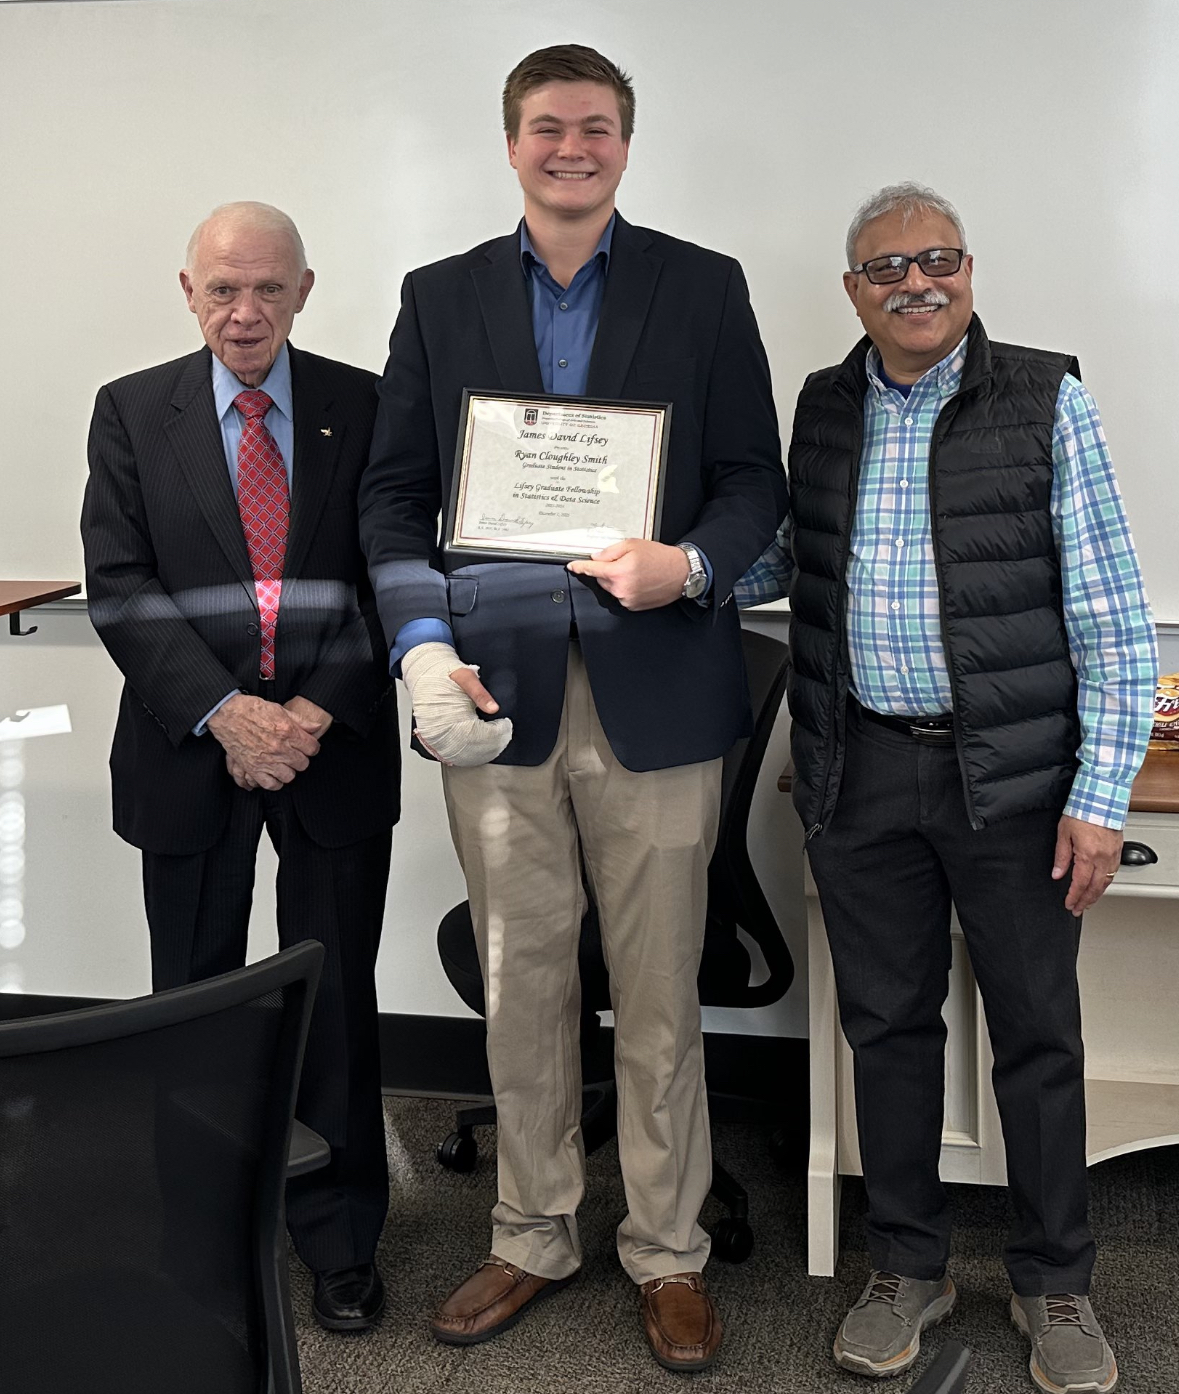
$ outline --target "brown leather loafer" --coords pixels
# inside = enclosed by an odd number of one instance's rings
[[[443,1343],[459,1345],[475,1344],[492,1338],[507,1330],[524,1316],[531,1304],[564,1288],[577,1276],[577,1271],[562,1279],[553,1280],[531,1274],[492,1255],[468,1278],[448,1296],[432,1319],[430,1325],[434,1336]]]
[[[723,1328],[719,1315],[701,1274],[697,1272],[676,1274],[641,1285],[641,1309],[645,1332],[653,1354],[658,1363],[669,1370],[690,1372],[704,1369],[711,1364],[722,1340]]]

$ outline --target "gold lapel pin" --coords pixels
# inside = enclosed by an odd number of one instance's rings
[[[325,437],[332,437],[332,431],[330,427],[320,428],[320,433]]]

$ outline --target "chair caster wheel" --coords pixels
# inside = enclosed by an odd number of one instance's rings
[[[712,1234],[711,1254],[727,1262],[740,1264],[749,1258],[754,1249],[754,1237],[752,1229],[745,1220],[726,1217],[719,1221]]]
[[[447,1136],[436,1148],[436,1159],[444,1168],[461,1173],[469,1173],[475,1169],[478,1156],[478,1144],[471,1131],[456,1131]]]

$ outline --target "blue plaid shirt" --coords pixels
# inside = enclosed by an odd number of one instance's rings
[[[1050,510],[1062,571],[1064,621],[1078,681],[1078,710],[1082,732],[1080,763],[1065,810],[1070,816],[1117,829],[1124,825],[1132,782],[1147,749],[1157,668],[1155,631],[1096,404],[1080,382],[1066,374],[1056,404]],[[847,575],[849,598],[847,620],[852,693],[865,707],[900,716],[938,715],[950,711],[952,699],[941,636],[939,600],[928,501],[930,444],[942,405],[958,392],[966,356],[966,340],[914,384],[907,397],[883,381],[878,351],[869,350],[858,502]],[[738,605],[757,604],[784,595],[792,569],[784,525],[774,543],[735,589]]]

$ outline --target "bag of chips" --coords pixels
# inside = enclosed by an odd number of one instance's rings
[[[1150,743],[1151,749],[1166,749],[1179,753],[1179,672],[1159,677],[1154,702],[1154,715]]]

